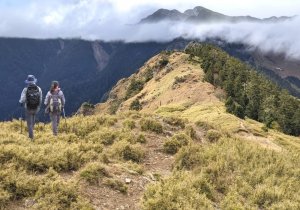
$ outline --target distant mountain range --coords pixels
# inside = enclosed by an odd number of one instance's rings
[[[267,18],[260,19],[255,17],[249,16],[228,16],[208,9],[200,6],[198,6],[193,9],[188,9],[182,13],[175,9],[171,10],[165,9],[160,9],[148,16],[144,18],[140,21],[141,24],[148,23],[154,23],[164,21],[182,21],[195,23],[206,22],[242,22],[246,21],[253,22],[272,22],[283,21],[293,18],[288,16],[276,17],[274,16]]]
[[[66,97],[66,113],[69,114],[75,113],[83,102],[97,103],[105,98],[105,95],[116,82],[122,78],[127,77],[133,73],[151,57],[163,50],[183,49],[188,42],[181,39],[165,43],[148,42],[140,43],[109,42],[97,41],[90,41],[74,39],[55,39],[43,40],[19,38],[0,38],[0,84],[0,93],[1,97],[0,104],[0,120],[6,120],[20,117],[23,110],[18,103],[21,92],[25,85],[24,81],[29,73],[36,76],[38,80],[38,85],[42,88],[44,97],[49,88],[52,80],[58,80]],[[44,118],[42,110],[40,113],[39,120]]]
[[[45,95],[48,90],[52,80],[59,80],[67,99],[66,113],[71,114],[76,112],[83,102],[97,103],[106,99],[107,94],[117,81],[134,73],[137,69],[143,65],[146,60],[164,50],[171,50],[175,49],[182,50],[191,40],[187,40],[179,38],[169,42],[150,42],[130,43],[118,42],[90,41],[75,39],[53,39],[43,40],[20,38],[0,38],[0,81],[2,85],[0,87],[0,95],[3,97],[0,101],[0,120],[6,120],[20,117],[23,110],[18,104],[18,100],[26,78],[28,74],[34,74],[38,79],[38,84],[43,90]],[[288,89],[295,96],[300,97],[300,60],[288,60],[284,56],[272,53],[263,53],[258,50],[249,50],[249,46],[238,43],[228,43],[223,40],[213,39],[211,40],[205,40],[220,47],[230,54],[253,66],[284,88]],[[182,13],[176,10],[169,10],[161,9],[149,16],[141,20],[140,23],[146,23],[157,22],[165,20],[180,21],[231,21],[235,22],[240,21],[280,21],[288,19],[292,17],[273,17],[264,19],[260,19],[248,16],[240,16],[236,17],[228,16],[212,11],[202,7],[196,7]],[[44,118],[41,111],[39,119]]]
[[[0,87],[0,94],[2,98],[0,101],[0,120],[6,120],[20,117],[23,110],[18,104],[21,91],[25,85],[24,82],[28,74],[34,74],[38,79],[38,85],[42,88],[45,95],[48,90],[52,80],[56,80],[60,81],[62,89],[66,96],[67,100],[66,113],[69,115],[76,112],[83,102],[97,103],[104,100],[111,88],[115,85],[117,81],[132,74],[150,58],[163,50],[183,49],[191,40],[178,39],[165,43],[150,42],[140,43],[107,42],[99,41],[89,41],[72,39],[68,40],[60,39],[42,40],[10,38],[0,38],[0,81],[2,85]],[[300,97],[300,61],[295,61],[287,60],[282,56],[274,54],[264,54],[258,51],[249,51],[248,46],[237,43],[227,43],[221,40],[207,40],[206,42],[212,43],[220,47],[232,55],[257,68],[282,87],[287,89],[294,95]],[[45,119],[41,110],[39,120]]]

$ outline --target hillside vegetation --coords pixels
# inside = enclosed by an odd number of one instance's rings
[[[227,97],[226,92],[205,81],[205,74],[200,65],[204,61],[201,57],[193,56],[180,52],[163,52],[148,61],[137,73],[126,79],[121,80],[111,91],[107,102],[93,106],[86,103],[81,108],[77,115],[62,121],[60,127],[60,135],[56,138],[52,136],[50,125],[38,124],[35,128],[36,137],[34,142],[30,142],[23,129],[22,134],[20,121],[5,122],[0,124],[0,209],[156,209],[300,209],[300,197],[298,191],[300,187],[300,159],[299,155],[300,145],[299,138],[286,135],[274,129],[265,129],[264,125],[247,117],[239,118],[227,112],[224,102]]]
[[[226,100],[226,108],[228,112],[232,113],[241,118],[248,117],[252,119],[264,122],[267,128],[276,128],[288,134],[298,136],[300,133],[300,101],[294,97],[288,94],[287,90],[282,90],[276,85],[257,73],[248,66],[237,59],[230,56],[220,49],[212,45],[206,44],[199,44],[195,43],[189,45],[186,50],[190,55],[192,57],[196,55],[202,59],[201,66],[205,73],[205,80],[225,90],[227,95]]]

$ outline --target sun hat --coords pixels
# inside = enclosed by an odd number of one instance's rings
[[[26,80],[25,81],[26,84],[34,84],[38,81],[37,80],[34,75],[28,75]]]

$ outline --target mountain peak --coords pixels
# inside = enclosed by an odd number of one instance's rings
[[[182,13],[175,9],[171,10],[165,9],[160,9],[156,11],[153,14],[148,16],[149,17],[144,18],[139,22],[142,23],[146,23],[157,22],[168,19],[169,20],[176,21],[180,21],[184,19],[185,18],[185,14]]]
[[[182,13],[179,11],[174,9],[172,10],[164,9],[160,9],[155,12],[152,14],[144,18],[139,22],[142,23],[154,23],[162,21],[171,21],[178,22],[182,21],[187,22],[210,22],[214,21],[221,22],[242,22],[249,21],[254,22],[252,21],[259,22],[274,22],[283,21],[293,18],[291,17],[275,17],[275,16],[268,18],[261,19],[250,16],[249,15],[245,16],[230,16],[226,15],[213,11],[201,6],[197,6],[192,9],[187,10]]]
[[[201,13],[205,12],[205,13],[209,12],[213,12],[213,11],[201,6],[197,6],[192,9],[189,9],[184,12],[184,14],[188,15],[189,16],[197,16]]]

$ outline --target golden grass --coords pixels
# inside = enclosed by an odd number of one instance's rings
[[[202,80],[204,74],[198,62],[191,62],[186,54],[175,52],[168,57],[169,64],[161,68],[156,67],[164,55],[158,55],[149,60],[141,70],[130,78],[120,81],[114,89],[108,102],[96,106],[96,114],[89,116],[76,115],[61,122],[58,138],[53,136],[49,124],[38,123],[35,128],[35,142],[29,142],[23,123],[23,133],[21,134],[20,121],[0,123],[0,209],[4,209],[11,203],[23,202],[27,199],[35,199],[31,209],[47,209],[50,205],[55,209],[94,209],[87,200],[91,200],[79,190],[85,181],[93,185],[106,186],[126,194],[128,188],[119,177],[120,173],[126,173],[138,176],[147,173],[148,166],[144,161],[149,161],[154,152],[165,157],[164,151],[172,154],[177,153],[172,175],[168,178],[162,176],[155,184],[148,187],[142,202],[144,209],[279,209],[299,209],[300,198],[298,194],[299,186],[299,162],[300,142],[298,137],[292,137],[271,129],[265,131],[261,123],[248,119],[240,119],[226,112],[224,104],[221,100],[223,92]],[[121,102],[116,115],[103,114],[110,110],[112,99],[124,99],[131,78],[140,76],[148,69],[153,69],[155,75],[144,86],[140,93],[127,100]],[[142,111],[128,111],[131,102],[137,98],[143,106]]]

